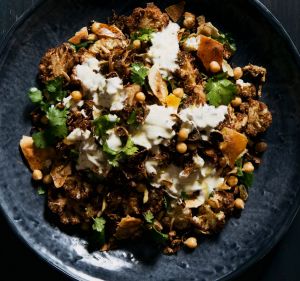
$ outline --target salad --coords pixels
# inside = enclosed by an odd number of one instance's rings
[[[199,244],[199,237],[219,232],[231,216],[238,213],[244,208],[253,179],[253,171],[260,165],[262,153],[268,148],[261,136],[272,123],[272,116],[266,104],[261,101],[262,87],[266,79],[266,68],[254,65],[234,66],[229,62],[237,48],[231,36],[216,27],[204,17],[185,11],[184,1],[166,8],[164,12],[152,3],[134,9],[130,16],[113,14],[109,23],[91,21],[66,42],[47,51],[40,61],[37,85],[29,90],[28,95],[35,108],[31,113],[32,125],[30,136],[22,136],[20,147],[31,171],[39,194],[46,194],[47,206],[61,224],[80,227],[89,236],[93,237],[99,249],[104,251],[119,247],[122,241],[147,237],[153,240],[167,254],[173,254],[183,246],[193,249]]]

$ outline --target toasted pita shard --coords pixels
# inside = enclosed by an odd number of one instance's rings
[[[165,10],[170,18],[173,20],[171,21],[177,22],[182,16],[184,12],[185,2],[186,1],[182,1],[177,4],[172,5],[167,7]]]
[[[21,140],[20,141],[20,147],[23,154],[28,163],[29,166],[32,171],[35,170],[41,170],[49,165],[50,160],[53,158],[54,152],[52,148],[42,149],[35,148],[32,137],[27,136],[23,136]]]
[[[168,90],[166,82],[163,79],[160,72],[159,73],[159,68],[155,65],[153,65],[149,71],[148,78],[150,87],[153,93],[158,99],[161,103],[161,104],[165,104],[166,102],[166,98],[168,95]]]
[[[235,130],[225,127],[221,130],[221,132],[223,136],[224,140],[225,141],[220,144],[220,148],[223,153],[228,160],[230,166],[233,167],[235,163],[235,162],[241,154],[245,151],[247,144],[248,140],[246,136],[245,135],[240,133]]]
[[[133,85],[129,85],[124,88],[125,94],[126,97],[127,95],[127,103],[129,106],[133,106],[135,103],[135,95],[142,90],[141,86],[137,84],[131,84]]]
[[[218,62],[220,66],[222,66],[223,58],[223,53],[224,49],[223,44],[209,37],[201,35],[200,40],[199,49],[198,47],[197,56],[199,57],[203,64],[207,71],[209,69],[210,64],[213,60],[214,61]]]
[[[53,167],[50,173],[51,176],[53,180],[54,184],[56,188],[59,188],[63,186],[68,176],[70,176],[72,172],[70,163],[64,164],[60,163],[56,163]]]
[[[83,28],[79,30],[79,31],[75,33],[75,35],[68,40],[71,43],[76,45],[81,43],[82,40],[87,40],[88,38],[88,31],[87,27],[83,27]]]

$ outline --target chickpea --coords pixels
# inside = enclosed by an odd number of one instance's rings
[[[250,162],[246,162],[243,166],[242,170],[247,173],[250,173],[254,171],[254,167],[252,163]]]
[[[185,12],[184,15],[184,19],[183,23],[184,27],[187,27],[185,28],[190,29],[194,27],[196,23],[196,18],[194,14],[187,12]]]
[[[220,64],[216,61],[211,61],[209,66],[210,70],[212,73],[216,73],[220,72],[221,68]]]
[[[141,41],[137,39],[138,40],[134,40],[133,43],[134,50],[135,49],[139,49],[141,46]]]
[[[243,100],[239,97],[235,97],[231,102],[231,104],[233,107],[237,107],[241,105],[242,101]]]
[[[87,39],[89,40],[87,41],[96,41],[98,39],[97,35],[92,33],[93,34],[89,34]]]
[[[183,141],[187,139],[189,134],[189,130],[185,128],[182,128],[178,133],[178,139],[181,141]]]
[[[179,142],[176,146],[176,148],[179,153],[184,154],[187,150],[187,145],[183,142]]]
[[[240,198],[236,198],[238,199],[235,199],[234,204],[234,206],[238,209],[244,209],[245,205],[244,201]]]
[[[52,178],[50,174],[46,175],[43,177],[43,183],[47,185],[52,183]]]
[[[74,101],[77,102],[81,100],[82,98],[82,93],[79,91],[73,91],[72,93],[71,91],[71,96]]]
[[[243,71],[241,67],[237,67],[233,69],[234,79],[236,80],[240,79],[243,75]]]
[[[184,92],[182,88],[177,88],[173,90],[173,93],[176,97],[181,98],[184,96]]]
[[[32,175],[33,180],[37,181],[42,180],[43,176],[42,172],[43,171],[39,170],[35,169],[37,170],[33,170]]]
[[[227,184],[232,187],[237,185],[238,183],[238,178],[234,176],[230,176],[227,180]]]
[[[184,245],[191,249],[195,249],[197,246],[197,239],[194,237],[190,237],[184,241]]]
[[[146,97],[144,93],[142,92],[138,92],[135,96],[136,100],[140,102],[141,102],[145,101]]]
[[[256,144],[255,147],[255,151],[259,153],[261,153],[265,151],[266,151],[267,147],[267,143],[263,142],[260,142]]]

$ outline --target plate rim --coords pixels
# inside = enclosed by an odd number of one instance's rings
[[[286,222],[272,238],[272,240],[254,256],[253,256],[247,261],[236,269],[226,275],[215,280],[218,281],[228,281],[239,276],[252,266],[257,263],[267,255],[279,242],[284,236],[289,229],[300,208],[300,189],[296,196],[296,201],[289,215],[286,219]],[[65,276],[74,280],[88,280],[82,278],[68,270],[66,265],[62,264],[60,265],[56,264],[54,260],[45,253],[39,251],[39,247],[35,244],[30,244],[22,234],[22,232],[18,230],[14,222],[7,213],[4,207],[0,203],[0,211],[4,218],[15,235],[29,250],[43,262],[59,272],[65,275]],[[276,31],[287,44],[287,48],[290,49],[290,53],[300,69],[300,54],[291,37],[282,24],[276,17],[263,3],[258,0],[247,0],[247,2],[255,8],[268,22]],[[37,8],[38,8],[48,0],[38,0],[35,4],[31,5],[9,29],[3,37],[2,41],[0,43],[0,69],[6,56],[5,48],[9,43],[14,33],[22,24],[27,19],[34,13]],[[102,281],[106,281],[103,279],[97,277],[97,280]]]

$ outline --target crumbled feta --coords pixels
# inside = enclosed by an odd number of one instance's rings
[[[92,131],[86,130],[85,131],[79,128],[76,128],[65,138],[69,141],[73,142],[87,140],[90,136]]]
[[[101,106],[107,108],[111,110],[119,110],[123,109],[125,100],[127,96],[123,88],[123,82],[119,77],[115,77],[106,79],[100,72],[99,61],[95,58],[89,58],[82,63],[83,64],[75,66],[76,79],[80,80],[85,89],[93,95],[93,100],[96,106]]]
[[[216,127],[224,120],[227,113],[227,106],[222,106],[216,107],[209,105],[205,104],[199,107],[193,106],[187,108],[180,111],[178,115],[183,122],[183,126],[191,131],[195,128],[202,130],[210,130]]]
[[[179,68],[178,64],[176,63],[178,54],[180,49],[179,50],[178,33],[180,27],[179,25],[170,21],[167,27],[160,32],[154,33],[151,40],[152,44],[148,52],[149,57],[152,59],[153,63],[159,67],[161,73],[165,78],[168,74],[173,72]]]
[[[132,137],[134,144],[142,146],[148,149],[150,149],[153,145],[157,145],[161,143],[165,139],[170,139],[176,134],[172,128],[175,123],[171,115],[174,113],[174,109],[161,106],[154,104],[146,107],[149,109],[149,113],[146,118],[144,123]]]
[[[84,170],[89,169],[101,175],[106,171],[109,169],[107,162],[107,160],[103,152],[99,147],[92,136],[86,140],[82,141],[79,146],[79,155],[76,168],[78,169],[76,170]]]
[[[99,62],[96,58],[88,58],[88,59],[83,62],[83,63],[76,66],[75,69],[76,74],[76,78],[81,81],[83,85],[86,89],[92,93],[97,91],[99,90],[103,90],[106,84],[106,81],[104,76],[100,73],[99,74],[100,69]]]

